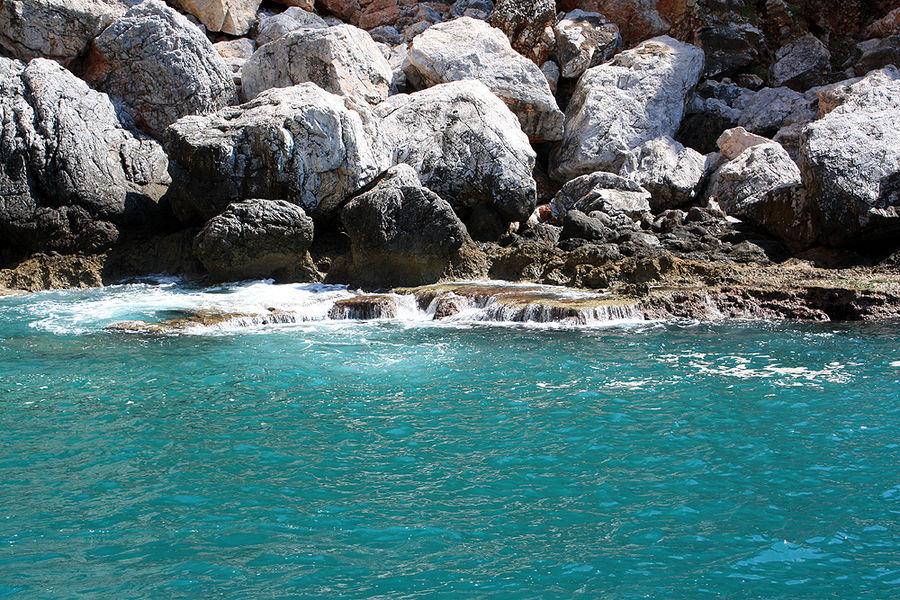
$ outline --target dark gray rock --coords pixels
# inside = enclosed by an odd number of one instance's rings
[[[812,34],[807,34],[780,48],[776,53],[776,60],[769,69],[768,77],[770,85],[774,87],[786,86],[801,92],[805,91],[812,87],[823,84],[831,68],[830,62],[831,55],[826,46]]]
[[[696,30],[696,44],[704,50],[706,58],[705,77],[712,77],[733,76],[758,63],[760,59],[760,50],[763,46],[763,34],[757,27],[748,23],[727,23],[702,26]]]
[[[861,54],[854,64],[854,69],[857,74],[863,74],[889,65],[900,66],[900,35],[894,35],[881,39],[868,40],[857,45]]]
[[[563,225],[559,237],[560,240],[572,239],[582,239],[591,242],[600,241],[615,240],[616,234],[612,229],[603,223],[600,219],[589,216],[578,210],[574,209],[567,212],[563,220]]]

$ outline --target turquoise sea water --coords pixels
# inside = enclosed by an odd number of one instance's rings
[[[165,318],[190,305],[249,301],[246,287],[203,291],[138,285],[0,299],[0,598],[380,598],[898,598],[900,589],[900,324],[834,325],[651,323],[582,328],[427,323],[411,319],[377,323],[325,322],[157,337],[106,332],[102,326],[127,317]],[[301,293],[291,287],[256,285],[251,292],[266,303]],[[303,302],[330,292],[316,289]]]

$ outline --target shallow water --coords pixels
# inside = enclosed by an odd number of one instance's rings
[[[0,298],[0,597],[27,598],[896,598],[900,589],[900,350],[900,325],[638,323],[575,328],[425,322],[412,312],[390,323],[322,322],[162,336],[116,334],[102,328],[124,318],[164,319],[199,309],[294,304],[314,313],[323,294],[344,295],[343,290],[264,285],[199,290],[169,283]]]

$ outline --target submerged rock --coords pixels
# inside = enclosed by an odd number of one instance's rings
[[[158,0],[146,0],[121,16],[94,41],[85,69],[85,78],[94,87],[109,94],[123,103],[140,127],[159,138],[169,125],[186,115],[208,114],[237,102],[236,90],[230,69],[206,37],[184,17]]]

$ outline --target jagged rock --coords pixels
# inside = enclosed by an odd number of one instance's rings
[[[726,159],[730,161],[738,157],[746,149],[753,146],[773,142],[770,139],[750,133],[742,127],[738,127],[724,131],[717,141],[717,146]]]
[[[728,215],[744,220],[794,245],[807,247],[814,237],[810,224],[809,213],[802,199],[801,188],[802,180],[800,170],[785,150],[778,143],[771,142],[748,147],[738,157],[722,166],[712,177],[708,192],[709,199],[716,201]]]
[[[885,236],[895,236],[900,229],[900,118],[900,82],[892,81],[852,98],[820,119],[807,126],[801,138],[800,163],[807,188],[807,197],[818,213],[820,224],[820,241],[830,245],[845,245],[865,240],[874,241]]]
[[[286,87],[305,82],[311,82],[332,93],[359,98],[373,104],[386,99],[392,80],[392,74],[390,66],[377,45],[365,31],[351,25],[341,25],[333,27],[301,29],[263,46],[246,62],[242,70],[242,85],[245,98],[251,99],[270,88]]]
[[[721,133],[736,126],[741,114],[740,108],[747,102],[748,97],[753,95],[752,91],[731,83],[724,83],[707,80],[698,85],[697,90],[691,96],[687,105],[686,113],[675,139],[681,143],[704,154],[715,152],[717,148],[716,142]]]
[[[405,39],[401,33],[393,26],[380,26],[368,31],[370,35],[376,42],[383,43],[393,48],[405,43]]]
[[[606,22],[603,16],[597,13],[588,13],[581,10],[576,10],[565,14],[554,26],[554,30],[557,48],[556,53],[563,78],[577,78],[588,69],[598,65],[612,57],[623,44],[617,25]]]
[[[494,2],[491,0],[457,0],[452,5],[450,9],[451,16],[456,17],[469,17],[484,20],[486,20],[494,9]]]
[[[599,171],[572,179],[563,186],[551,201],[550,206],[553,216],[561,221],[569,211],[574,209],[587,213],[598,211],[608,214],[625,214],[631,216],[639,215],[650,211],[651,194],[634,181],[611,173]]]
[[[119,110],[107,95],[94,91],[54,61],[35,59],[26,64],[0,57],[0,255],[10,256],[40,250],[97,252],[108,248],[117,240],[120,227],[138,227],[158,223],[161,213],[158,204],[170,181],[167,171],[167,159],[160,144],[138,132],[130,118]]]
[[[92,40],[138,0],[9,0],[0,3],[0,53],[26,61],[40,57],[52,59],[66,66],[85,53]]]
[[[505,102],[518,117],[524,131],[532,141],[555,141],[562,137],[564,115],[560,110],[545,78],[537,66],[514,51],[503,32],[479,20],[463,17],[430,28],[414,38],[410,46],[406,70],[408,80],[417,87],[422,88],[442,83],[472,79],[480,81]]]
[[[776,62],[770,67],[768,75],[770,84],[774,87],[786,86],[801,92],[824,82],[824,78],[831,70],[830,65],[831,55],[826,46],[817,38],[811,34],[807,34],[780,48],[776,53]]]
[[[890,65],[900,65],[900,33],[883,39],[868,40],[857,45],[861,55],[854,64],[854,68],[857,73],[865,73],[869,71]]]
[[[283,199],[298,205],[315,218],[328,214],[347,197],[382,171],[385,166],[381,150],[375,148],[373,142],[377,135],[369,108],[357,101],[326,92],[311,82],[296,86],[269,90],[246,104],[227,108],[213,115],[183,118],[167,131],[165,142],[170,158],[173,184],[170,194],[172,209],[181,220],[187,222],[205,221],[220,213],[231,202],[253,198]]]
[[[473,207],[482,202],[487,203],[506,219],[517,221],[526,220],[535,207],[536,185],[532,175],[536,157],[514,114],[485,85],[477,81],[463,81],[439,85],[413,94],[392,96],[373,109],[381,122],[382,145],[388,150],[391,164],[406,163],[413,167],[424,185],[445,198],[463,219]]]
[[[121,101],[140,127],[158,138],[168,126],[185,115],[209,114],[238,101],[231,71],[208,39],[184,17],[158,0],[147,0],[130,9],[105,30],[93,43],[85,72],[85,78],[94,87]]]
[[[366,30],[385,25],[392,25],[397,22],[401,15],[401,3],[397,0],[320,0],[320,4],[329,12],[344,20]]]
[[[698,28],[695,35],[697,45],[704,49],[706,60],[705,77],[711,77],[732,76],[758,63],[760,58],[760,49],[764,44],[763,33],[754,25],[747,23],[725,23],[705,26]]]
[[[553,61],[547,61],[541,65],[541,70],[549,85],[552,94],[556,94],[558,82],[561,74],[560,69],[557,63]]]
[[[197,235],[194,241],[194,253],[213,278],[221,281],[262,278],[296,279],[302,262],[308,271],[310,261],[307,252],[313,238],[313,222],[300,207],[282,200],[251,200],[229,204],[223,213],[210,219]]]
[[[222,57],[232,74],[233,80],[237,90],[240,91],[241,81],[240,75],[242,66],[252,55],[256,49],[256,43],[251,38],[237,38],[237,39],[218,42],[213,45],[217,52]]]
[[[362,294],[354,297],[339,300],[333,304],[328,313],[328,318],[332,320],[363,320],[392,319],[397,318],[399,311],[399,304],[396,296],[368,294]]]
[[[843,81],[816,89],[816,94],[818,101],[818,118],[822,117],[849,100],[877,87],[900,80],[900,71],[893,64],[881,69],[869,72],[866,76]]]
[[[626,46],[631,46],[641,41],[665,33],[669,30],[670,24],[663,18],[658,9],[659,0],[563,0],[558,3],[560,9],[564,10],[581,9],[588,12],[594,12],[602,14],[611,22],[619,26],[622,38]]]
[[[379,287],[399,285],[417,285],[435,282],[451,269],[453,261],[460,262],[459,253],[464,244],[473,244],[464,226],[448,203],[435,193],[421,185],[415,172],[409,165],[401,164],[389,169],[371,189],[353,198],[341,211],[341,218],[351,242],[352,262],[350,278],[354,284]]]
[[[169,0],[174,4],[194,16],[209,30],[213,32],[220,32],[232,35],[245,35],[256,21],[256,16],[261,0]]]
[[[810,90],[802,94],[786,87],[766,88],[742,97],[737,124],[743,127],[748,131],[767,137],[772,137],[781,129],[787,126],[795,124],[805,124],[815,119],[818,111],[818,101],[815,90]]]
[[[319,16],[302,8],[292,7],[281,13],[260,18],[257,28],[256,43],[261,46],[281,38],[290,33],[303,28],[324,28],[328,26],[324,20]]]
[[[675,135],[683,117],[687,96],[698,81],[703,68],[703,52],[694,46],[663,36],[643,43],[634,49],[619,53],[609,62],[590,69],[582,75],[567,109],[564,138],[551,157],[551,176],[561,181],[598,170],[617,171],[629,151],[652,139]]]
[[[647,142],[632,151],[626,159],[619,174],[635,181],[651,194],[650,206],[652,210],[658,211],[683,205],[696,199],[706,172],[707,161],[705,157],[693,149],[687,148],[668,137],[661,137]]]
[[[900,35],[900,7],[897,7],[882,18],[872,23],[865,31],[866,38],[884,38],[896,35]]]
[[[552,49],[553,34],[552,29],[556,16],[555,2],[551,0],[497,0],[488,20],[490,24],[504,32],[517,52],[539,65],[546,61]]]
[[[574,239],[580,239],[592,242],[602,242],[608,240],[615,240],[617,233],[605,224],[598,218],[589,216],[575,208],[567,212],[563,219],[563,225],[559,237],[560,240]]]

